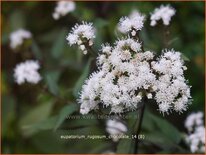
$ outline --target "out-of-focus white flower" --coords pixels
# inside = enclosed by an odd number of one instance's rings
[[[189,132],[192,132],[193,131],[195,126],[199,126],[203,125],[203,113],[201,112],[196,112],[198,113],[193,113],[188,116],[185,122],[185,126]]]
[[[14,49],[23,44],[24,40],[27,39],[31,38],[32,36],[31,32],[28,31],[23,29],[18,29],[20,30],[17,30],[11,33],[10,36],[10,46],[13,50]]]
[[[74,11],[76,7],[76,6],[75,2],[71,1],[60,1],[58,2],[57,3],[57,7],[56,5],[55,10],[53,14],[52,15],[55,20],[57,20],[62,16],[64,16],[69,13]]]
[[[119,22],[118,27],[118,29],[120,32],[125,34],[130,32],[132,36],[135,36],[137,32],[137,31],[141,30],[143,27],[145,16],[141,14],[137,11],[133,11],[128,17],[122,17]]]
[[[175,10],[175,9],[168,5],[167,6],[161,5],[160,8],[156,8],[152,14],[151,12],[151,16],[150,18],[151,22],[150,24],[151,26],[155,26],[157,23],[157,21],[162,19],[164,25],[169,25],[171,20],[172,16],[174,16],[176,11]]]
[[[27,82],[31,83],[36,84],[41,80],[41,77],[39,73],[38,74],[38,70],[40,67],[38,62],[33,60],[28,60],[26,61],[16,65],[15,69],[14,70],[14,77],[17,84],[19,84],[19,85],[24,83]]]
[[[187,135],[185,141],[189,144],[191,152],[194,153],[205,153],[205,128],[203,122],[203,113],[201,112],[196,112],[198,113],[193,113],[187,117],[186,121],[185,122],[185,126],[188,130],[189,134]]]
[[[123,124],[120,120],[116,119],[111,119],[107,121],[106,124],[106,131],[110,134],[113,141],[117,142],[121,136],[122,135],[126,133],[127,132],[127,128],[125,124]]]
[[[92,24],[92,23],[81,22],[83,23],[81,25],[77,24],[73,27],[71,32],[68,34],[67,38],[66,38],[70,46],[75,44],[79,45],[80,49],[86,54],[87,52],[86,47],[94,45],[93,44],[93,40],[95,37],[95,30]]]

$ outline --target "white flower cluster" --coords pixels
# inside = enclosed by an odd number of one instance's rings
[[[30,83],[37,84],[41,79],[41,77],[39,73],[38,74],[38,70],[40,67],[38,62],[33,60],[28,60],[26,61],[19,64],[18,63],[14,70],[14,76],[16,83],[20,85],[21,84],[25,83],[26,81]]]
[[[69,46],[76,44],[78,45],[81,50],[82,50],[84,54],[87,54],[88,50],[87,52],[87,47],[89,47],[93,45],[93,40],[95,37],[95,30],[92,24],[92,23],[81,22],[83,23],[81,25],[77,24],[73,27],[71,32],[68,34],[67,38],[66,38],[68,42],[71,45]]]
[[[196,112],[198,113],[193,113],[188,116],[185,122],[185,126],[187,129],[189,133],[190,134],[186,136],[186,142],[190,145],[190,149],[192,153],[205,153],[205,128],[203,122],[203,113],[201,112]]]
[[[190,88],[186,83],[186,81],[184,77],[183,71],[187,69],[183,64],[183,60],[181,59],[181,55],[179,52],[175,52],[173,49],[169,51],[166,50],[160,58],[156,61],[151,62],[151,65],[153,69],[157,74],[157,78],[156,82],[153,87],[155,91],[155,99],[159,106],[159,110],[163,113],[165,112],[168,113],[170,109],[172,109],[178,112],[185,111],[189,102],[189,98],[191,98],[190,93]]]
[[[13,49],[17,48],[18,46],[22,45],[25,39],[29,39],[33,36],[32,35],[29,31],[22,29],[18,29],[20,30],[17,30],[11,33],[10,36],[10,47]]]
[[[126,110],[133,110],[137,108],[139,102],[141,102],[142,96],[143,94],[141,90],[144,89],[149,90],[150,85],[155,82],[155,76],[152,72],[150,68],[150,64],[147,62],[153,58],[153,53],[149,51],[145,52],[140,52],[141,48],[141,44],[138,42],[130,38],[120,40],[115,43],[115,47],[113,48],[108,45],[103,46],[102,51],[102,55],[99,56],[97,62],[99,67],[99,71],[92,74],[83,87],[81,95],[79,101],[81,104],[81,108],[80,112],[83,114],[86,114],[93,109],[95,109],[99,103],[103,103],[103,105],[107,107],[110,106],[111,108],[111,112],[120,113]]]
[[[52,15],[55,20],[57,20],[62,16],[64,16],[69,13],[74,11],[76,7],[76,6],[75,2],[71,1],[60,1],[58,2],[57,3],[57,7],[56,5],[55,10],[53,14]]]
[[[127,129],[126,125],[121,122],[120,120],[116,119],[109,119],[111,120],[107,120],[106,125],[106,130],[110,135],[113,141],[116,142],[120,139],[120,137],[126,133],[128,129]]]
[[[145,16],[140,14],[138,11],[134,11],[127,17],[122,17],[119,22],[118,26],[118,30],[122,33],[126,34],[127,33],[131,33],[132,36],[135,36],[136,35],[136,31],[138,31],[142,29],[143,27]]]
[[[150,24],[151,26],[155,26],[157,23],[157,21],[162,19],[164,25],[169,25],[170,21],[172,17],[173,16],[174,16],[176,11],[175,10],[175,9],[168,5],[167,6],[161,5],[160,8],[156,8],[153,13],[152,13],[150,18],[151,22]]]
[[[179,112],[186,110],[190,98],[190,88],[186,83],[183,72],[186,68],[183,63],[180,53],[173,50],[165,50],[160,58],[156,58],[151,51],[144,51],[141,43],[136,36],[117,40],[113,47],[108,44],[102,46],[101,54],[98,56],[97,61],[98,71],[92,74],[88,80],[86,80],[81,92],[79,102],[81,105],[79,113],[86,114],[92,110],[99,108],[100,104],[104,107],[109,107],[111,113],[121,113],[127,111],[136,110],[143,98],[152,99],[156,100],[159,107],[160,112],[164,113],[168,113],[172,110]],[[134,31],[138,34],[138,29]],[[142,22],[142,18],[138,19]]]

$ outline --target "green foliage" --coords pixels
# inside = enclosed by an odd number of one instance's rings
[[[58,71],[50,71],[52,72],[47,72],[45,76],[46,83],[48,86],[49,91],[53,94],[56,95],[58,95],[59,91],[59,88],[57,83],[60,75],[60,72]]]
[[[30,111],[24,116],[22,118],[19,123],[19,124],[21,128],[22,131],[23,129],[23,134],[26,136],[30,134],[27,131],[28,128],[30,128],[30,126],[34,124],[42,121],[48,118],[51,113],[51,112],[54,102],[50,101],[49,102],[42,104],[34,108]]]
[[[90,67],[92,59],[90,59],[87,63],[83,70],[83,71],[81,75],[77,81],[74,87],[73,91],[73,95],[76,97],[78,97],[79,92],[80,93],[82,86],[87,78],[88,78],[90,71]]]
[[[66,106],[61,109],[63,110],[61,110],[59,115],[55,126],[54,129],[55,130],[62,124],[66,117],[67,116],[71,114],[76,111],[77,111],[78,106],[76,104],[72,104],[67,106]]]
[[[165,28],[160,24],[155,27],[149,27],[149,14],[154,8],[169,2],[155,2],[157,3],[146,2],[76,2],[76,10],[58,20],[52,19],[52,13],[54,10],[55,2],[8,2],[4,1],[1,8],[2,40],[2,79],[1,83],[2,99],[2,106],[1,110],[2,120],[2,153],[59,153],[87,153],[91,154],[96,153],[102,153],[110,150],[119,153],[133,153],[134,140],[128,139],[121,139],[118,144],[106,139],[101,140],[65,139],[61,139],[60,135],[87,135],[96,134],[105,135],[105,120],[96,119],[96,113],[90,113],[84,117],[94,117],[93,119],[79,118],[79,106],[76,101],[84,83],[92,71],[96,69],[96,65],[91,55],[83,55],[81,51],[75,47],[70,47],[65,39],[72,26],[76,23],[83,21],[93,22],[97,33],[95,40],[94,47],[95,52],[98,53],[102,43],[108,42],[113,44],[116,37],[120,38],[123,36],[115,30],[119,19],[123,16],[127,16],[133,9],[138,9],[147,16],[143,29],[140,33],[145,50],[151,50],[158,54],[165,48],[173,48],[182,53],[182,57],[188,69],[185,73],[189,83],[192,86],[191,91],[193,99],[193,104],[189,106],[188,111],[180,115],[173,114],[169,117],[165,117],[160,114],[153,114],[157,107],[152,107],[152,102],[145,105],[151,109],[146,109],[144,116],[141,133],[145,135],[145,139],[139,140],[139,153],[190,153],[188,148],[184,145],[183,136],[184,129],[183,122],[187,114],[193,111],[204,110],[205,90],[204,92],[205,69],[204,51],[205,41],[204,34],[205,30],[204,13],[204,2],[189,2],[185,3],[179,2],[170,2],[171,5],[177,10],[176,15],[172,18],[170,27]],[[13,77],[13,68],[20,62],[28,59],[33,59],[38,60],[41,66],[40,72],[43,77],[42,81],[37,85],[32,85],[28,84],[20,85],[15,84]],[[33,36],[31,40],[27,40],[24,46],[20,47],[17,51],[13,51],[9,46],[9,34],[13,31],[20,28],[24,28],[32,32]],[[132,134],[138,117],[139,112],[135,111],[128,114],[132,119],[125,120],[129,127],[128,134]],[[168,39],[164,39],[166,31],[168,35]],[[66,117],[71,115],[71,119]]]
[[[117,149],[116,153],[119,154],[125,154],[134,153],[132,152],[131,151],[132,146],[131,148],[132,145],[132,139],[121,139],[117,147]]]
[[[62,54],[64,50],[64,48],[66,44],[65,42],[67,41],[65,41],[66,35],[65,37],[66,31],[64,28],[59,34],[57,38],[54,42],[53,47],[52,45],[51,55],[55,58],[57,59],[60,58],[60,57]]]

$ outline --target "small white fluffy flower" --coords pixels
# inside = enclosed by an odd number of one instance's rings
[[[193,113],[187,117],[186,121],[185,122],[185,126],[188,130],[189,134],[187,135],[185,139],[189,146],[192,153],[205,153],[205,128],[203,122],[203,113],[201,112],[196,112],[198,113]]]
[[[156,8],[152,14],[151,12],[151,16],[150,18],[151,22],[150,24],[151,26],[155,26],[157,23],[157,21],[162,19],[164,25],[169,25],[171,20],[172,16],[174,16],[176,11],[175,10],[175,9],[168,5],[167,6],[161,5],[160,8]]]
[[[40,69],[39,63],[36,61],[30,60],[28,60],[26,61],[16,65],[15,69],[14,70],[14,77],[17,84],[19,84],[19,85],[24,83],[27,82],[31,83],[36,84],[41,80],[41,77],[39,73],[38,72],[39,67]]]
[[[80,113],[82,114],[86,114],[90,111],[96,108],[99,102],[99,99],[97,98],[99,95],[100,81],[103,75],[103,72],[96,72],[92,74],[89,79],[85,81],[85,85],[83,86],[81,95],[79,100],[77,101],[80,103],[81,103],[80,109]]]
[[[156,61],[152,61],[151,65],[154,71],[157,72],[158,77],[155,84],[154,85],[156,89],[155,94],[155,99],[159,106],[159,110],[163,113],[167,113],[171,110],[176,110],[174,111],[180,112],[185,111],[190,101],[189,99],[191,98],[190,93],[190,86],[188,86],[185,79],[183,75],[184,67],[183,61],[181,58],[181,53],[177,52],[172,49],[173,50],[167,50],[163,51],[163,55]]]
[[[77,44],[84,53],[87,53],[86,47],[94,45],[93,44],[93,40],[95,37],[95,30],[92,24],[92,23],[81,22],[83,23],[81,25],[77,24],[73,27],[71,32],[68,35],[66,39],[67,39],[69,45],[71,46],[75,44]]]
[[[130,17],[122,17],[119,22],[118,27],[118,29],[120,32],[125,34],[130,32],[132,36],[135,36],[137,32],[138,31],[142,29],[143,27],[145,16],[141,14],[137,11],[133,11],[129,16]]]
[[[188,116],[185,122],[185,126],[189,132],[193,131],[194,127],[197,126],[203,125],[203,113],[201,112],[196,112],[198,113],[193,113]]]
[[[64,16],[69,13],[74,11],[76,7],[75,2],[71,1],[61,1],[57,2],[57,7],[56,5],[55,10],[53,14],[52,15],[55,20],[57,20],[62,16]]]
[[[119,137],[127,132],[127,128],[125,124],[123,124],[120,120],[116,119],[111,119],[107,121],[106,124],[106,131],[110,134],[113,141],[117,142],[119,139]]]
[[[31,32],[28,31],[23,29],[18,29],[20,30],[17,30],[11,33],[10,36],[10,47],[13,49],[17,48],[18,46],[22,45],[25,39],[30,39],[32,36]]]

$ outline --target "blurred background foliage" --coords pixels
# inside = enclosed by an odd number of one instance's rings
[[[76,10],[57,21],[52,18],[52,13],[56,4],[55,2],[41,2],[33,1],[29,2],[2,2],[1,18],[2,36],[2,54],[1,86],[2,100],[1,112],[2,118],[2,153],[101,153],[110,150],[116,151],[120,153],[130,153],[128,149],[129,140],[121,140],[119,146],[110,140],[84,140],[80,139],[70,140],[60,139],[60,135],[68,134],[107,134],[105,130],[105,124],[96,119],[89,120],[79,119],[64,119],[69,115],[79,115],[79,105],[75,102],[84,81],[92,71],[96,69],[94,61],[87,56],[83,56],[77,48],[68,46],[65,37],[75,23],[83,20],[93,22],[97,30],[97,36],[95,40],[95,49],[98,53],[101,43],[108,42],[113,43],[117,37],[122,37],[116,30],[116,26],[120,17],[128,15],[134,8],[147,15],[147,19],[141,35],[144,41],[145,48],[160,53],[162,49],[168,47],[180,51],[185,55],[187,69],[186,76],[190,85],[192,86],[191,91],[193,101],[186,112],[180,115],[177,113],[173,113],[167,116],[162,116],[158,111],[155,103],[146,106],[146,112],[144,116],[142,131],[146,138],[140,141],[139,153],[188,153],[189,149],[185,144],[183,138],[186,131],[184,127],[184,120],[189,113],[195,111],[204,110],[205,93],[204,88],[205,83],[204,52],[205,41],[204,34],[204,2],[169,2],[177,11],[173,18],[170,26],[166,28],[159,24],[155,27],[149,27],[149,13],[162,4],[169,4],[158,2],[76,2]],[[16,64],[28,59],[35,59],[39,60],[41,67],[40,72],[43,77],[41,83],[34,85],[28,84],[18,85],[14,83],[13,74],[13,70]],[[33,36],[32,42],[28,42],[25,46],[16,51],[11,50],[9,46],[9,34],[13,31],[20,28],[24,28],[32,32]],[[169,31],[167,38],[164,37],[164,31]],[[95,115],[94,112],[88,115]]]

